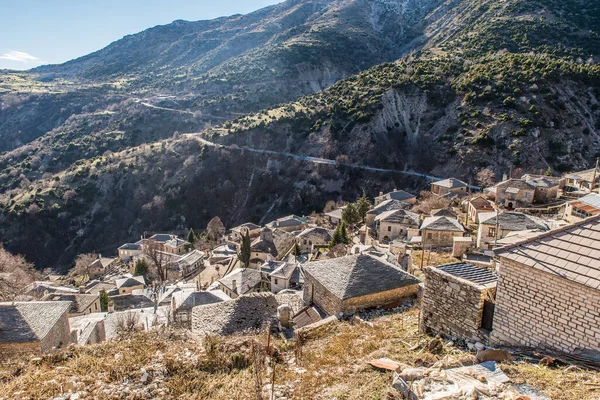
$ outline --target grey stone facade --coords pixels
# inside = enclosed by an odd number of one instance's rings
[[[479,284],[457,276],[434,267],[428,267],[424,269],[425,275],[425,286],[421,299],[421,310],[420,329],[425,332],[433,334],[441,334],[447,337],[454,337],[474,341],[487,342],[489,333],[481,328],[484,303],[486,299],[493,300],[496,289],[496,281],[483,284]],[[485,270],[470,265],[470,269]]]

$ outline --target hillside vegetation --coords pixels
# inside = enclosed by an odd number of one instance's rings
[[[391,388],[392,372],[376,370],[366,363],[377,358],[386,357],[408,366],[424,365],[450,368],[467,363],[475,357],[454,346],[443,346],[440,352],[431,352],[426,344],[432,339],[418,333],[418,312],[414,309],[407,312],[370,316],[370,321],[354,324],[342,322],[320,328],[304,336],[301,341],[272,338],[273,358],[266,358],[267,333],[220,338],[208,337],[203,340],[173,332],[126,335],[122,340],[88,346],[72,348],[36,359],[17,359],[4,363],[0,369],[0,398],[47,398],[69,393],[101,399],[121,398],[124,393],[131,399],[158,398],[248,399],[267,398],[273,386],[275,398],[338,399],[400,399],[400,394]],[[551,368],[529,362],[505,362],[500,366],[514,384],[528,383],[556,400],[578,399],[585,400],[599,396],[597,373],[572,367],[560,366]]]
[[[217,214],[230,226],[246,221],[263,222],[287,212],[306,213],[321,209],[328,199],[352,199],[364,189],[371,195],[396,187],[419,191],[428,182],[407,177],[310,163],[277,156],[213,148],[184,133],[195,132],[214,142],[318,157],[376,167],[420,172],[442,177],[454,176],[477,183],[476,174],[485,169],[498,178],[511,170],[559,174],[590,167],[600,154],[600,46],[599,29],[600,1],[490,1],[460,0],[415,2],[360,0],[324,2],[287,2],[247,16],[202,23],[177,23],[128,37],[99,52],[61,66],[45,67],[30,74],[4,77],[0,130],[5,152],[0,155],[0,238],[8,249],[25,253],[40,266],[68,266],[77,252],[114,250],[118,245],[151,230],[183,232],[203,226]],[[222,53],[231,39],[249,46],[214,66],[191,42],[225,31],[213,48]],[[102,62],[132,43],[144,46],[159,40],[148,61],[139,65]],[[40,107],[60,95],[70,104],[44,116]],[[304,79],[311,67],[324,71],[335,64],[328,79]],[[256,32],[272,34],[263,41],[252,42]],[[34,232],[40,243],[33,252],[30,239]],[[36,126],[21,133],[22,120]],[[177,76],[185,64],[193,74]],[[39,113],[44,122],[23,117]],[[172,57],[175,48],[182,49],[181,57]],[[380,62],[356,75],[338,79]]]

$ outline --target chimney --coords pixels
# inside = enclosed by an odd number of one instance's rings
[[[79,288],[79,292],[80,294],[84,294],[86,293],[86,289],[85,286],[80,286]]]
[[[111,313],[115,311],[114,303],[113,301],[109,301],[108,306],[108,312]]]
[[[383,190],[382,192],[381,190],[379,193],[379,196],[383,196],[384,194]]]
[[[232,282],[232,290],[233,292],[237,292],[237,282],[238,281],[234,280]]]
[[[502,180],[503,181],[509,180],[508,179],[508,177],[506,173],[504,175],[503,173]]]

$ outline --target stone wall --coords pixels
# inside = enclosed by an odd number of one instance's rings
[[[530,347],[555,349],[561,351],[570,352],[578,348],[600,350],[600,291],[536,269],[501,258],[498,274],[499,278],[494,323],[491,339],[492,344],[503,344]]]
[[[317,281],[308,273],[304,271],[305,276],[304,280],[303,297],[305,303],[308,304],[314,303],[324,312],[328,315],[335,315],[340,312],[342,312],[343,306],[342,301]]]
[[[40,348],[42,353],[48,352],[54,348],[60,348],[68,345],[71,341],[70,327],[68,317],[68,312],[65,312],[58,321],[51,329],[48,333],[42,340],[40,344]]]
[[[364,296],[356,297],[344,300],[343,303],[343,312],[350,313],[363,309],[374,307],[383,306],[398,303],[405,299],[416,296],[418,291],[419,286],[417,282],[415,284],[387,291]]]
[[[488,334],[480,328],[482,319],[484,302],[485,298],[493,298],[496,289],[495,283],[485,286],[480,286],[432,267],[424,268],[425,275],[425,286],[421,300],[421,312],[420,329],[425,332],[437,334],[438,333],[448,337],[456,337],[473,341],[487,342]]]
[[[422,243],[424,246],[428,246],[453,247],[453,238],[463,236],[463,233],[459,232],[445,231],[434,231],[426,229],[422,231]]]

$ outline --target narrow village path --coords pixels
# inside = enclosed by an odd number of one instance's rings
[[[208,146],[238,151],[246,151],[263,154],[275,155],[288,157],[317,164],[321,164],[341,166],[369,171],[385,173],[396,173],[411,176],[420,177],[428,180],[437,181],[447,179],[412,171],[380,168],[372,167],[354,163],[340,163],[330,159],[294,154],[292,153],[246,147],[240,147],[237,145],[226,145],[213,142],[200,137],[198,136],[203,133],[188,133],[187,135],[193,136],[202,143]],[[472,189],[479,190],[480,188],[475,186],[471,186]]]

